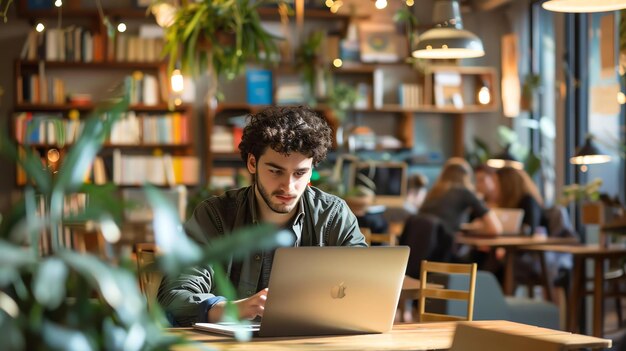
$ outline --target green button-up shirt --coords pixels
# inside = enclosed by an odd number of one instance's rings
[[[307,187],[300,200],[299,211],[287,229],[294,233],[294,246],[366,246],[365,239],[358,227],[357,219],[343,200],[313,187]],[[228,234],[237,228],[257,224],[257,219],[254,186],[226,192],[221,196],[209,198],[200,204],[185,225],[186,232],[200,244],[209,245],[212,239]],[[165,277],[160,286],[157,298],[174,324],[180,326],[187,326],[197,322],[206,322],[209,308],[220,299],[214,295],[215,285],[210,267],[193,269],[189,272],[176,277]],[[227,265],[227,274],[237,291],[238,298],[248,297],[258,292],[262,266],[262,253],[252,253],[240,261],[230,261]]]

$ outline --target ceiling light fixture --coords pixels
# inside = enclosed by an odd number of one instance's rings
[[[580,165],[595,164],[606,163],[611,161],[611,156],[607,155],[600,151],[593,141],[593,135],[587,135],[584,143],[581,147],[577,148],[575,156],[570,158],[570,163]]]
[[[434,59],[449,59],[472,58],[484,56],[485,54],[482,42],[479,37],[463,28],[459,5],[457,0],[436,0],[433,12],[433,18],[436,23],[436,27],[429,30],[420,35],[416,50],[412,54],[415,58]]]
[[[501,168],[509,167],[521,170],[525,167],[522,162],[518,161],[510,152],[511,144],[507,144],[502,152],[494,157],[487,160],[486,164],[490,167],[498,169]]]
[[[557,12],[584,13],[600,12],[620,10],[626,8],[626,2],[623,0],[551,0],[543,3],[542,7],[547,10]]]

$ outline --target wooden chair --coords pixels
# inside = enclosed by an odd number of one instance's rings
[[[391,246],[396,246],[396,237],[391,233],[372,233],[371,229],[366,227],[360,227],[360,231],[364,236],[369,247],[374,243],[381,244],[385,244]]]
[[[421,265],[420,294],[418,316],[420,322],[435,321],[471,321],[473,317],[473,311],[477,265],[475,263],[467,264],[444,263],[422,260]],[[453,290],[444,288],[429,286],[427,285],[429,273],[448,274],[464,274],[469,276],[469,285],[467,290]],[[431,312],[426,312],[426,299],[455,300],[467,301],[467,315],[464,317]]]
[[[155,244],[151,243],[136,243],[135,248],[139,285],[142,292],[146,298],[148,304],[148,308],[151,308],[152,304],[155,302],[159,286],[163,277],[161,273],[156,266],[156,262],[157,248]]]

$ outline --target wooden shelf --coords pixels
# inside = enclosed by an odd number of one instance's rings
[[[28,9],[26,1],[17,1],[17,9],[19,17],[30,18],[36,18],[55,19],[59,17],[59,12],[57,8],[45,9]],[[149,19],[154,20],[154,18],[146,9],[127,7],[125,8],[105,8],[104,11],[107,16],[111,18],[113,17],[143,19]],[[71,4],[68,6],[63,6],[62,15],[67,18],[84,18],[89,19],[91,18],[99,20],[100,16],[98,12],[97,8],[74,8]]]
[[[164,67],[164,62],[140,62],[118,61],[92,62],[81,62],[61,61],[31,61],[17,60],[17,63],[23,67],[28,67],[37,68],[40,62],[43,62],[47,68],[55,68],[60,69],[65,68],[74,70],[75,69],[102,69],[125,70],[158,69]]]
[[[18,111],[47,112],[53,111],[54,112],[63,112],[72,110],[85,111],[89,111],[93,110],[98,106],[95,104],[43,104],[21,103],[15,105],[15,110]],[[186,111],[188,107],[186,105],[174,107],[174,110],[170,110],[167,104],[162,103],[157,105],[130,105],[127,110],[139,112],[182,112]]]
[[[189,148],[193,145],[189,143],[181,144],[115,144],[105,143],[102,148],[106,148],[133,149],[150,149],[163,148],[170,149]],[[40,149],[63,148],[73,147],[73,143],[71,144],[66,144],[62,146],[55,144],[29,143],[31,144],[20,144],[20,146],[26,147],[30,147]]]

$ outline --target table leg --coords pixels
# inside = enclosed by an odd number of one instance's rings
[[[505,256],[504,279],[504,291],[505,295],[509,295],[510,296],[514,294],[514,268],[515,250],[512,248],[507,248],[506,251]]]
[[[600,257],[596,257],[594,261],[594,283],[593,306],[593,336],[602,337],[603,333],[604,311],[603,301],[604,269],[604,260]]]
[[[539,257],[542,274],[541,278],[544,290],[545,296],[548,301],[554,302],[554,296],[553,283],[554,277],[552,277],[551,272],[547,267],[546,258],[546,252],[536,252]]]
[[[579,309],[581,305],[580,297],[584,297],[584,291],[583,293],[585,279],[584,264],[584,259],[578,256],[574,256],[573,268],[571,277],[568,307],[567,330],[574,333],[579,333]]]

